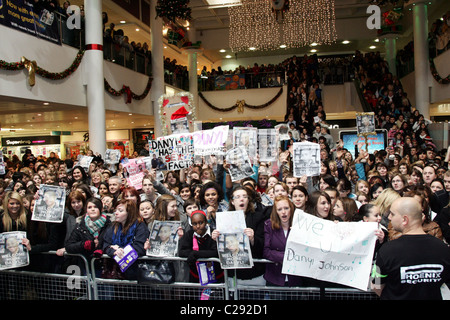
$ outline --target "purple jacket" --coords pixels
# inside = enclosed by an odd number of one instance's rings
[[[287,239],[282,228],[277,230],[273,230],[270,219],[265,221],[264,230],[264,247],[263,256],[265,259],[273,261],[275,263],[266,263],[266,270],[264,276],[265,280],[278,286],[285,286],[286,279],[286,275],[281,273],[284,255]],[[300,286],[302,281],[301,277],[288,275],[288,282],[287,286],[291,287],[296,286]]]

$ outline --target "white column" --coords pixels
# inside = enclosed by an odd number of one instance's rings
[[[393,34],[389,34],[385,35],[385,42],[386,60],[388,63],[390,72],[391,72],[393,76],[397,76],[396,63],[396,56],[397,52],[396,47],[396,39],[397,35]]]
[[[197,73],[198,65],[198,55],[201,51],[201,49],[197,48],[186,49],[188,56],[188,61],[189,83],[189,91],[193,97],[193,102],[195,106],[195,111],[196,109],[198,113],[198,71]],[[194,25],[190,24],[188,34],[188,38],[190,42],[194,43],[197,41],[196,36],[196,31]],[[196,114],[197,119],[199,114]]]
[[[89,130],[89,145],[91,150],[95,153],[103,154],[106,150],[106,131],[105,116],[104,87],[103,58],[103,45],[102,0],[84,0],[85,12],[85,29],[86,27],[85,37],[86,49],[84,57],[87,83],[87,99]]]
[[[421,0],[415,0],[407,5],[411,6],[413,14],[414,45],[415,82],[415,106],[425,118],[429,118],[429,91],[428,78],[430,70],[429,69],[429,57],[427,37],[428,33],[428,20],[427,5],[425,1]]]
[[[163,62],[164,58],[163,49],[163,37],[162,32],[163,26],[163,22],[161,18],[156,18],[156,13],[155,9],[157,0],[150,0],[150,17],[151,39],[152,67],[152,74],[153,78],[151,90],[151,98],[154,117],[154,126],[155,138],[163,135],[162,132],[161,122],[159,114],[159,106],[158,99],[165,93],[164,84],[164,67]]]
[[[197,110],[198,106],[198,89],[197,68],[197,62],[198,54],[196,50],[193,49],[188,51],[188,60],[189,82],[189,91],[192,95],[196,110]]]

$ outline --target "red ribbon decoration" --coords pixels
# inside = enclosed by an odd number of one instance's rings
[[[132,93],[129,87],[124,85],[123,84],[123,89],[124,89],[127,95],[126,104],[128,104],[132,102]]]
[[[87,45],[86,46],[86,50],[96,50],[103,51],[103,46],[99,44],[89,44]]]

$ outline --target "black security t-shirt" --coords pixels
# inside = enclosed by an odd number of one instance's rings
[[[380,298],[388,300],[413,300],[417,299],[424,300],[438,300],[442,299],[440,289],[442,284],[449,281],[450,277],[450,247],[442,241],[430,235],[427,234],[423,235],[404,235],[397,239],[389,242],[382,246],[378,254],[376,262],[376,275],[374,281],[385,285]]]

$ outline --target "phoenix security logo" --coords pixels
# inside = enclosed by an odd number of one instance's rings
[[[81,29],[81,16],[80,11],[81,13],[80,7],[76,5],[69,5],[67,9],[67,13],[69,16],[66,23],[68,29],[70,30],[77,29]]]
[[[366,11],[367,14],[371,14],[367,20],[366,23],[367,28],[371,30],[374,29],[381,29],[381,10],[379,6],[375,5],[369,5]]]
[[[441,274],[445,268],[439,264],[423,264],[421,265],[409,266],[400,268],[400,279],[402,284],[408,284],[431,283],[436,283],[442,280]]]

